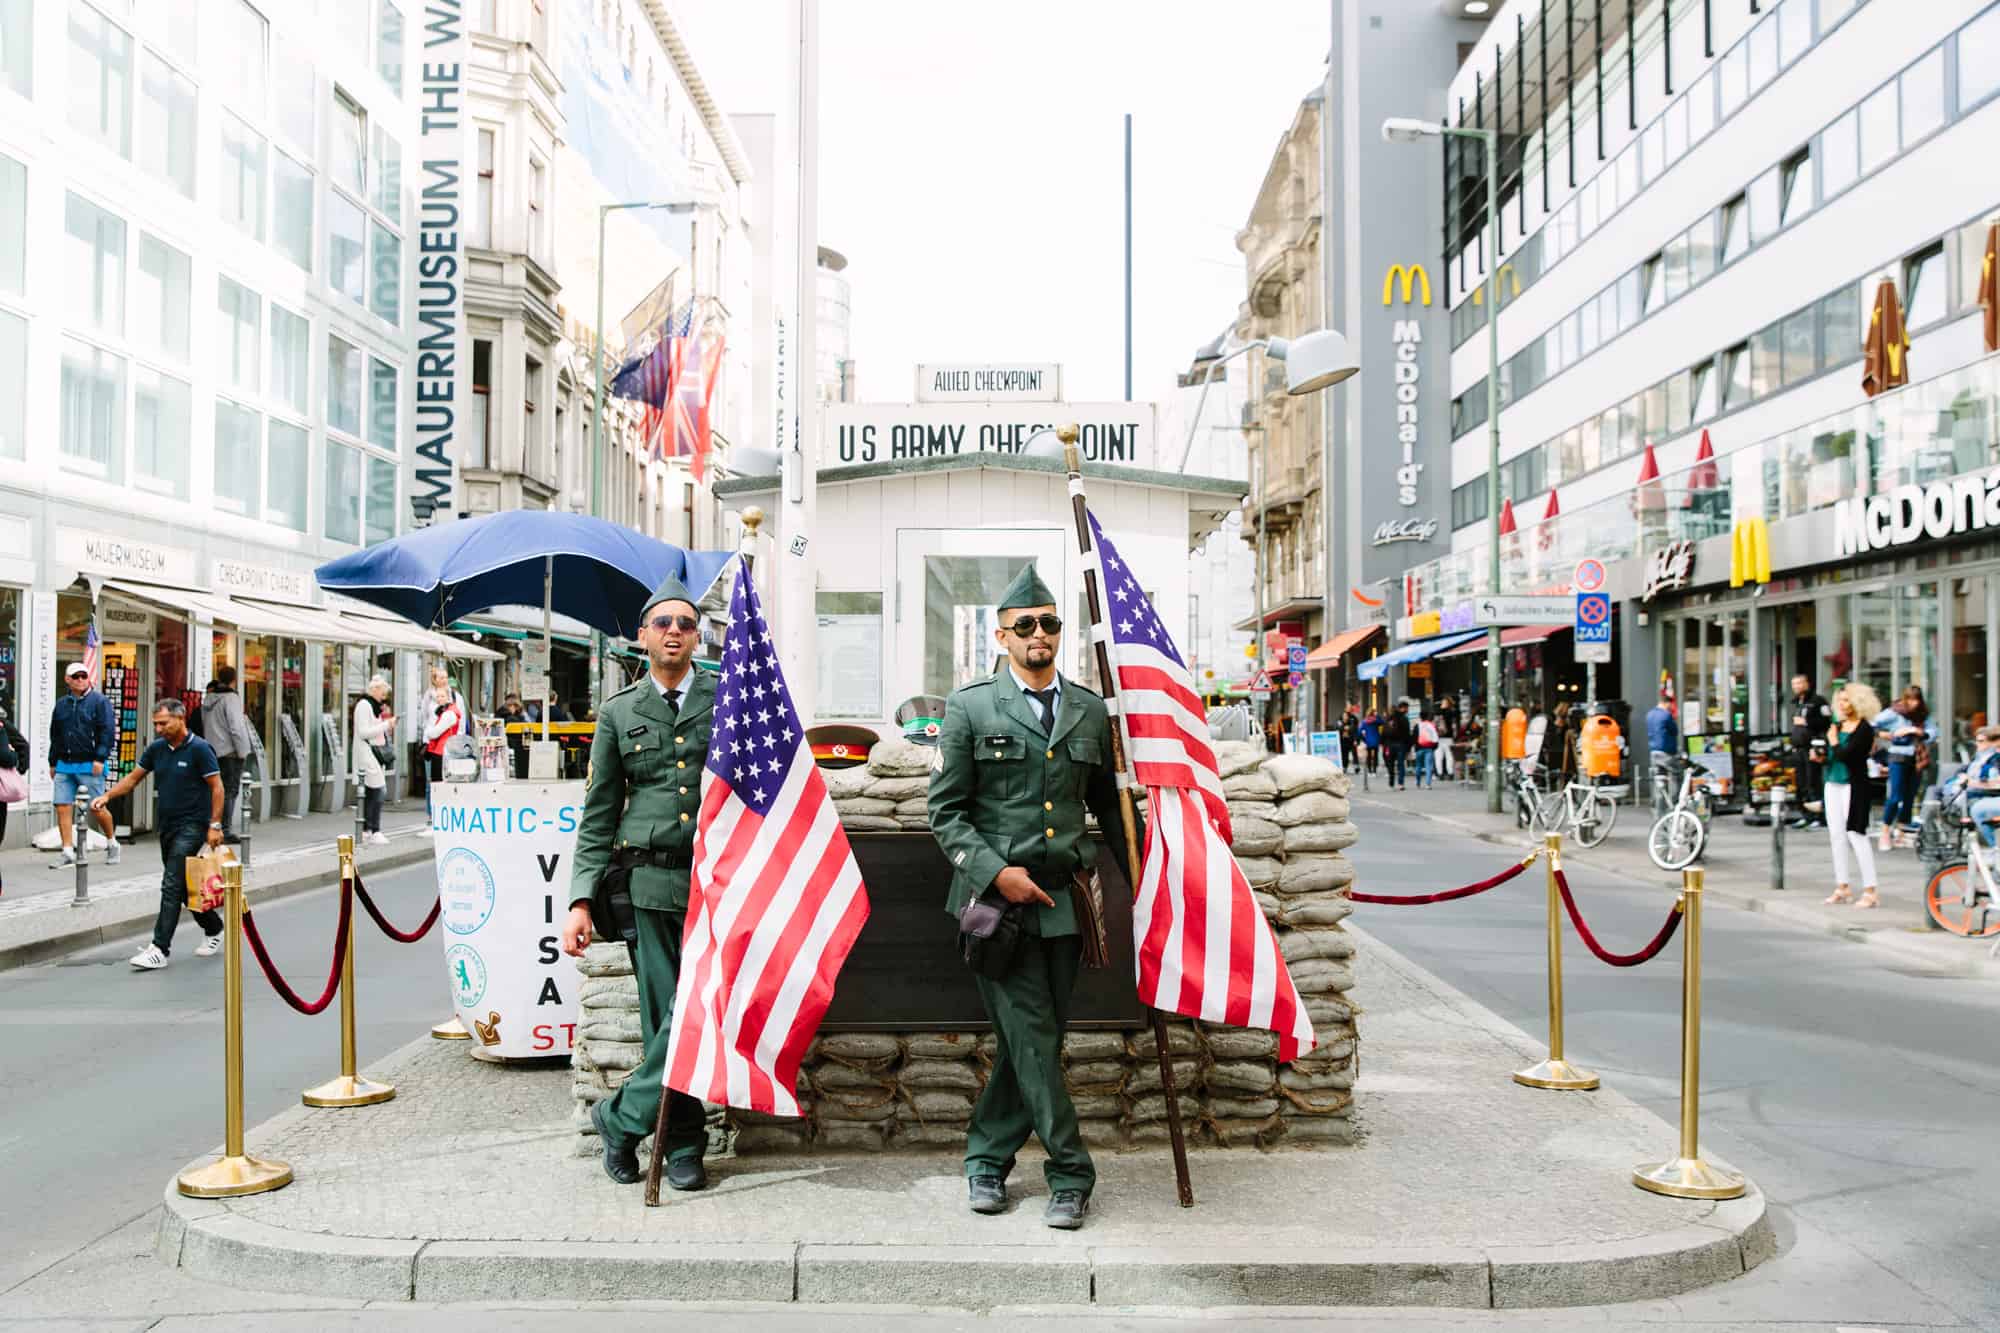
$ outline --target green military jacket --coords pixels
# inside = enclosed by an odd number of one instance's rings
[[[571,903],[588,902],[617,848],[632,847],[677,854],[678,866],[640,865],[633,870],[629,886],[636,908],[679,912],[687,909],[690,877],[689,865],[701,798],[701,779],[708,752],[715,694],[715,675],[692,667],[676,718],[649,675],[609,697],[599,711],[591,752],[589,775],[572,863]]]
[[[1062,678],[1056,717],[1048,735],[1043,734],[1035,704],[1023,694],[1009,665],[992,676],[969,684],[949,695],[940,737],[941,765],[929,787],[929,815],[934,835],[955,869],[945,910],[955,915],[1010,865],[1065,873],[1094,857],[1094,847],[1085,831],[1085,809],[1094,814],[1112,847],[1122,842],[1108,712],[1100,696],[1066,677]],[[1067,890],[1050,893],[1055,906],[1037,908],[1040,934],[1051,937],[1078,933],[1073,903]]]

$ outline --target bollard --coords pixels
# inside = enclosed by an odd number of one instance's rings
[[[1770,791],[1772,832],[1770,886],[1775,891],[1785,890],[1785,853],[1784,849],[1785,823],[1784,806],[1788,789],[1775,785]]]
[[[333,1080],[303,1091],[301,1101],[307,1106],[327,1108],[359,1107],[385,1102],[395,1096],[395,1087],[358,1076],[354,994],[354,950],[358,929],[351,919],[341,963],[340,1000],[341,1071]],[[338,840],[342,894],[352,894],[355,879],[354,839],[343,834]]]
[[[213,1162],[181,1172],[176,1179],[177,1188],[182,1195],[208,1198],[250,1195],[280,1188],[293,1180],[292,1169],[284,1162],[249,1157],[244,1150],[242,983],[243,890],[241,864],[227,863],[222,868],[226,897],[224,968],[225,1138],[223,1155]]]
[[[1665,1162],[1642,1164],[1633,1170],[1633,1183],[1643,1190],[1678,1198],[1725,1199],[1742,1196],[1748,1188],[1744,1176],[1718,1163],[1703,1162],[1698,1153],[1698,1101],[1700,1066],[1700,970],[1701,902],[1705,871],[1696,868],[1683,871],[1683,935],[1684,943],[1682,1073],[1679,1158]]]
[[[1547,925],[1549,1024],[1549,1054],[1547,1060],[1513,1074],[1514,1081],[1525,1086],[1553,1090],[1593,1090],[1600,1086],[1599,1076],[1572,1066],[1564,1057],[1562,974],[1562,910],[1556,879],[1560,866],[1561,834],[1546,834],[1545,857],[1547,864]]]
[[[78,819],[75,829],[76,855],[74,869],[74,891],[70,906],[75,907],[89,906],[87,853],[88,843],[87,821]]]

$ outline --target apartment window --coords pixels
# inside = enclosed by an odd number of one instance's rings
[[[1944,48],[1940,45],[1908,67],[1898,79],[1901,113],[1901,144],[1907,149],[1944,125],[1947,117]]]
[[[1885,86],[1863,102],[1860,108],[1860,170],[1863,175],[1868,174],[1895,156],[1899,148],[1898,125],[1898,100],[1896,84],[1892,83]]]
[[[122,219],[71,193],[66,200],[67,308],[70,319],[97,331],[116,335],[124,333],[126,229]]]
[[[316,75],[310,52],[302,48],[297,39],[274,41],[274,60],[277,70],[274,104],[274,118],[278,132],[309,158],[316,153],[315,124],[317,97]]]
[[[1748,48],[1748,92],[1753,95],[1774,78],[1779,68],[1779,36],[1777,23],[1768,19],[1759,23],[1742,45]]]
[[[1716,69],[1719,82],[1720,107],[1722,118],[1730,117],[1748,97],[1748,43],[1739,43],[1723,55]]]
[[[141,233],[133,286],[133,339],[137,349],[187,362],[190,352],[191,262],[189,257],[150,234]]]
[[[337,337],[329,336],[327,363],[327,405],[326,418],[328,427],[356,438],[361,438],[363,357],[359,349]]]
[[[1687,292],[1691,285],[1691,264],[1687,238],[1686,234],[1669,242],[1663,253],[1662,273],[1663,277],[1664,300],[1671,302]]]
[[[25,458],[25,412],[26,396],[27,321],[0,309],[0,458],[19,460]]]
[[[27,172],[24,164],[0,154],[0,291],[20,295],[25,292]]]
[[[371,274],[369,308],[373,313],[392,324],[399,323],[401,285],[400,270],[401,248],[400,237],[379,223],[371,223]]]
[[[59,450],[64,464],[116,484],[122,483],[126,360],[75,338],[64,337],[61,357]]]
[[[1692,227],[1686,235],[1687,250],[1689,258],[1689,287],[1697,286],[1712,277],[1717,267],[1714,216],[1706,215]]]
[[[357,304],[365,304],[367,293],[366,283],[367,219],[361,207],[339,193],[330,193],[327,220],[328,283],[333,289]]]
[[[545,209],[544,190],[546,171],[544,164],[538,160],[531,158],[529,167],[528,222],[528,253],[538,259],[545,256]]]
[[[477,132],[477,170],[472,211],[469,221],[467,244],[477,248],[491,249],[493,245],[496,134],[492,129],[480,128]]]
[[[1649,183],[1658,178],[1667,165],[1667,157],[1664,145],[1665,116],[1655,120],[1641,133],[1639,164],[1643,183]]]
[[[1960,228],[1957,235],[1958,267],[1959,278],[1957,295],[1954,304],[1954,309],[1969,309],[1978,307],[1989,221],[1983,218]]]
[[[1723,377],[1721,410],[1728,411],[1745,405],[1752,399],[1749,343],[1740,343],[1723,353]]]
[[[1809,307],[1783,319],[1779,335],[1782,366],[1782,385],[1789,387],[1811,377],[1820,368],[1817,350],[1815,308]]]
[[[272,228],[272,244],[280,253],[307,272],[312,271],[314,188],[314,177],[310,170],[281,150],[271,154],[273,207]]]
[[[1598,303],[1595,299],[1585,302],[1578,312],[1578,357],[1587,356],[1599,346],[1601,339]]]
[[[1664,255],[1657,254],[1642,262],[1639,279],[1643,314],[1650,315],[1667,300],[1662,279],[1664,264]]]
[[[376,61],[377,72],[399,97],[403,92],[404,20],[401,10],[390,0],[381,0],[377,30]]]
[[[1781,64],[1787,67],[1802,55],[1812,44],[1812,16],[1809,0],[1786,0],[1775,19],[1778,30],[1778,55]]]
[[[371,357],[369,365],[369,403],[367,438],[369,443],[392,452],[397,449],[398,385],[398,370],[382,360]]]
[[[0,0],[0,85],[25,98],[32,96],[32,0]]]
[[[265,111],[268,77],[265,19],[244,0],[222,0],[221,35],[222,57],[215,67],[227,71],[234,81],[224,85],[229,101],[256,116]]]
[[[264,191],[266,164],[264,139],[233,116],[224,115],[221,119],[220,209],[225,220],[258,241],[264,240]]]
[[[1716,118],[1716,79],[1714,73],[1707,73],[1693,83],[1687,96],[1689,127],[1688,141],[1691,146],[1702,141],[1714,127]]]
[[[307,526],[309,462],[309,436],[306,428],[274,418],[270,421],[266,462],[266,501],[264,516],[266,521],[304,532]]]
[[[1687,125],[1688,107],[1686,98],[1679,98],[1669,105],[1661,121],[1662,134],[1663,168],[1676,162],[1685,152],[1689,142]]]
[[[1626,442],[1624,438],[1624,417],[1619,407],[1614,407],[1603,412],[1599,419],[1600,458],[1607,463],[1621,456],[1626,452]]]
[[[1781,225],[1780,193],[1781,169],[1775,167],[1759,175],[1748,190],[1750,241],[1753,246],[1776,234]]]
[[[221,344],[221,371],[225,386],[253,396],[261,390],[260,347],[261,297],[223,276],[218,283],[218,332]]]
[[[331,179],[358,198],[366,198],[366,180],[369,144],[366,115],[359,104],[336,88],[333,100],[332,123],[332,141],[330,147]]]
[[[400,225],[402,220],[400,179],[401,153],[399,142],[379,125],[374,129],[374,186],[372,201],[374,208],[393,224]]]
[[[141,71],[138,160],[141,167],[173,186],[189,199],[195,196],[195,86],[148,51]]]
[[[490,427],[491,369],[492,344],[484,339],[473,342],[472,397],[467,444],[466,467],[483,468],[491,467]]]
[[[270,307],[269,342],[269,391],[271,398],[303,416],[309,411],[309,348],[310,324],[307,318],[273,302]]]
[[[133,470],[135,483],[143,489],[181,500],[187,499],[191,443],[191,388],[188,383],[142,364],[134,367]]]
[[[73,130],[105,145],[121,156],[129,156],[133,40],[121,29],[80,0],[71,0],[68,24],[69,58],[68,70],[69,122]]]
[[[1639,298],[1639,275],[1636,269],[1627,271],[1616,284],[1620,331],[1630,328],[1640,319],[1642,309]]]
[[[1934,243],[1903,262],[1903,294],[1906,328],[1913,330],[1923,328],[1944,318],[1948,310],[1949,295],[1946,260],[1942,243]]]
[[[1851,285],[1822,299],[1820,303],[1820,319],[1826,365],[1835,366],[1860,357],[1862,353],[1862,304],[1859,286]]]
[[[542,464],[543,444],[537,408],[542,399],[543,368],[541,362],[529,357],[524,363],[523,404],[524,414],[522,439],[523,447],[522,470],[531,475],[542,475]]]
[[[1616,285],[1601,292],[1596,300],[1599,314],[1600,338],[1601,342],[1608,342],[1617,336],[1620,331],[1618,312],[1618,297]]]
[[[1779,190],[1780,226],[1788,226],[1811,211],[1814,203],[1810,147],[1799,150],[1781,164]]]
[[[396,536],[397,466],[392,460],[370,455],[366,460],[368,484],[364,526],[364,539],[370,545]]]
[[[1779,325],[1774,322],[1753,334],[1750,339],[1750,391],[1752,398],[1761,398],[1776,391],[1782,385],[1782,370]]]
[[[1716,414],[1718,388],[1712,360],[1705,360],[1690,368],[1688,373],[1689,389],[1689,415],[1687,421],[1689,425],[1712,418]]]
[[[1861,0],[1815,0],[1818,22],[1818,28],[1822,36],[1828,32],[1858,4]]]
[[[2000,91],[2000,9],[1989,9],[1958,32],[1956,61],[1959,109],[1963,113]]]
[[[362,493],[363,455],[361,450],[330,439],[325,444],[324,533],[328,539],[356,545],[360,544]]]
[[[218,398],[215,410],[214,492],[217,508],[255,517],[262,512],[262,465],[260,445],[262,422],[260,414],[230,401]]]
[[[1665,383],[1665,419],[1661,429],[1663,434],[1672,434],[1686,429],[1690,422],[1690,404],[1691,372],[1684,371],[1671,376]]]
[[[1820,137],[1820,155],[1821,198],[1830,200],[1858,180],[1859,140],[1859,111],[1849,111],[1827,127]]]

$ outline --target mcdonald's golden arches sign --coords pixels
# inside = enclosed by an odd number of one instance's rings
[[[1405,305],[1410,304],[1415,296],[1420,296],[1420,303],[1428,308],[1432,302],[1432,290],[1430,280],[1423,264],[1405,265],[1399,263],[1391,265],[1385,275],[1382,291],[1382,304],[1386,307],[1392,304],[1392,296],[1399,282],[1401,299]]]

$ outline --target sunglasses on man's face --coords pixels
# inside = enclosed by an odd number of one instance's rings
[[[699,622],[693,617],[682,615],[663,615],[652,617],[649,623],[653,629],[663,632],[677,628],[684,633],[690,633],[696,630]]]
[[[1063,627],[1063,621],[1059,616],[1052,614],[1045,614],[1038,616],[1022,616],[1007,627],[1018,636],[1026,639],[1033,634],[1037,626],[1046,634],[1050,636],[1058,635]]]

